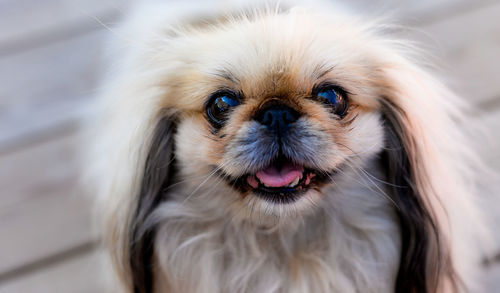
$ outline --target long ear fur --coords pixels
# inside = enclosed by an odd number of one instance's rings
[[[175,165],[173,157],[174,149],[174,141],[173,137],[176,127],[174,114],[163,112],[157,113],[158,106],[153,98],[150,103],[142,103],[142,109],[129,104],[120,111],[111,112],[107,117],[108,122],[102,126],[106,129],[100,130],[102,144],[98,145],[94,153],[99,150],[99,154],[93,154],[93,158],[100,158],[99,165],[93,167],[95,179],[101,184],[97,203],[103,224],[102,233],[103,240],[109,252],[114,271],[120,282],[113,282],[112,287],[119,283],[123,288],[109,288],[121,292],[153,292],[153,243],[155,235],[155,227],[146,223],[147,217],[151,212],[166,196],[165,191],[171,183],[173,178]],[[134,121],[132,113],[142,110],[144,115]]]
[[[165,199],[165,191],[172,182],[174,163],[173,157],[174,151],[173,137],[175,129],[175,123],[173,118],[165,117],[160,120],[156,126],[147,156],[140,185],[140,189],[134,217],[130,225],[130,238],[128,241],[130,264],[134,288],[134,292],[152,292],[153,277],[152,273],[153,267],[153,244],[155,236],[155,228],[145,224],[146,218],[161,201]]]
[[[384,64],[382,88],[383,95],[382,102],[383,114],[385,118],[387,147],[384,158],[388,180],[392,185],[392,195],[398,207],[402,239],[402,252],[395,292],[460,292],[468,290],[465,286],[470,286],[469,278],[473,278],[470,269],[475,267],[478,256],[471,245],[471,240],[475,227],[481,226],[480,216],[475,207],[473,181],[474,175],[470,164],[475,163],[474,155],[468,147],[463,135],[463,130],[457,125],[463,117],[460,111],[461,101],[436,82],[423,71],[401,58]],[[462,216],[468,214],[467,220]]]
[[[426,204],[424,195],[419,194],[419,190],[415,183],[415,168],[410,161],[411,155],[408,154],[409,147],[404,142],[410,142],[413,146],[415,137],[406,133],[412,130],[404,130],[404,123],[399,119],[406,119],[405,113],[394,105],[388,104],[384,106],[384,120],[386,124],[386,150],[383,157],[383,162],[385,166],[387,180],[390,184],[391,195],[398,208],[397,212],[401,228],[401,259],[396,284],[396,292],[434,292],[437,288],[438,278],[445,266],[452,267],[448,252],[442,249],[440,230],[430,208]],[[449,275],[450,280],[455,280],[455,275]]]

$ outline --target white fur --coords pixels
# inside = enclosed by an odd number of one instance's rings
[[[158,206],[153,217],[155,221],[162,223],[156,243],[156,253],[160,263],[160,275],[168,280],[170,292],[360,292],[392,292],[398,266],[399,254],[399,230],[391,202],[384,197],[381,184],[375,184],[368,175],[351,171],[346,176],[349,180],[335,183],[335,187],[323,195],[324,201],[319,204],[313,215],[295,215],[301,219],[270,227],[263,226],[256,228],[253,224],[238,220],[227,214],[227,208],[219,204],[232,192],[219,188],[213,188],[214,181],[196,193],[196,197],[185,202],[186,194],[181,191],[172,191],[175,199]]]
[[[155,292],[393,292],[400,256],[400,233],[393,202],[387,196],[376,158],[384,143],[380,114],[376,110],[354,121],[348,138],[356,158],[339,151],[341,158],[351,166],[322,194],[312,192],[289,206],[274,205],[252,196],[239,203],[230,198],[238,196],[222,179],[212,175],[206,163],[210,145],[195,117],[182,116],[176,138],[176,159],[180,162],[183,181],[169,189],[169,200],[159,205],[147,219],[150,226],[159,225],[155,243]],[[453,107],[445,97],[429,107],[430,100],[417,101],[416,89],[423,95],[433,92],[454,98],[417,68],[396,56],[400,51],[390,38],[378,38],[376,26],[319,6],[324,11],[311,17],[307,9],[296,9],[284,16],[263,20],[259,28],[267,29],[264,35],[248,22],[243,21],[237,26],[226,25],[223,30],[212,29],[207,33],[174,29],[177,20],[172,20],[172,7],[155,6],[139,13],[118,34],[119,39],[125,40],[124,53],[115,55],[120,61],[103,95],[103,117],[95,123],[99,129],[98,142],[89,160],[93,163],[92,172],[99,182],[98,205],[102,211],[105,237],[124,290],[131,289],[125,244],[119,240],[127,237],[128,227],[137,204],[141,173],[159,111],[164,105],[193,112],[206,94],[196,87],[168,100],[173,90],[162,84],[177,73],[187,69],[185,64],[195,64],[200,73],[209,73],[219,66],[222,60],[242,76],[256,76],[275,60],[281,58],[297,58],[297,64],[303,64],[305,77],[315,60],[335,54],[334,64],[342,74],[335,77],[356,89],[353,98],[368,108],[377,109],[379,92],[389,91],[377,82],[378,75],[387,74],[403,84],[407,81],[405,74],[414,74],[423,81],[407,86],[409,92],[401,97],[415,119],[412,131],[430,131],[421,135],[426,138],[457,137],[451,120],[439,116]],[[456,163],[457,154],[468,154],[468,149],[458,150],[449,144],[422,139],[423,148],[435,161],[424,162],[430,173],[441,172],[449,173],[448,182],[430,182],[435,186],[442,187],[430,204],[436,208],[440,224],[451,227],[449,242],[458,273],[468,285],[472,283],[476,254],[470,251],[470,235],[481,221],[464,182],[455,182],[467,164]],[[296,56],[295,48],[285,47],[299,35],[305,35],[310,29],[311,47],[315,48],[317,39],[324,36],[340,42],[306,56]],[[338,30],[330,31],[318,25],[327,16],[338,24]],[[210,15],[214,13],[214,6],[202,4],[195,15]],[[238,67],[240,56],[260,62],[246,62],[247,68]],[[162,35],[168,29],[181,35],[180,40]],[[374,64],[383,68],[388,72],[371,72]],[[227,50],[220,51],[220,39],[227,43]],[[199,88],[210,88],[212,82],[208,80]],[[373,63],[359,63],[365,58],[373,58]],[[425,130],[419,129],[421,121],[425,121]],[[262,39],[261,43],[244,42]],[[462,217],[465,209],[470,217]],[[256,44],[269,47],[249,47]],[[443,178],[441,173],[434,178]]]

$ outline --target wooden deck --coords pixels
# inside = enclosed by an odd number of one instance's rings
[[[125,1],[103,0],[0,0],[0,236],[0,293],[15,292],[103,292],[96,248],[97,239],[91,228],[91,204],[78,187],[80,175],[78,160],[78,148],[82,146],[79,122],[90,113],[89,104],[94,95],[101,72],[103,42],[111,33],[95,20],[112,25],[118,21]],[[500,171],[500,68],[500,2],[491,0],[432,0],[412,1],[382,0],[377,1],[355,0],[351,4],[370,11],[395,10],[394,17],[412,28],[404,37],[417,40],[436,57],[441,76],[460,94],[476,101],[485,112],[472,118],[483,121],[492,134],[492,142],[480,144],[480,149],[490,166]],[[485,185],[493,191],[485,192],[484,211],[495,223],[500,224],[500,182],[492,181]],[[484,276],[489,292],[500,292],[500,256],[484,268]],[[500,253],[500,231],[496,236],[496,252]]]

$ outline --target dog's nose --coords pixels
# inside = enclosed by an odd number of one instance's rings
[[[297,120],[300,116],[299,112],[288,106],[279,104],[268,107],[261,110],[256,117],[256,120],[260,123],[265,126],[270,130],[280,133],[288,129],[289,126]]]

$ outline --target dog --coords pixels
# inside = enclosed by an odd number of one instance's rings
[[[119,60],[102,93],[102,114],[95,125],[98,132],[90,159],[97,182],[103,237],[121,292],[464,292],[475,289],[479,265],[479,231],[483,225],[475,200],[475,157],[464,129],[468,106],[417,64],[412,48],[394,37],[383,23],[367,20],[325,5],[284,5],[242,10],[237,5],[226,13],[217,12],[218,7],[200,3],[195,12],[158,8],[143,10],[117,33],[124,46],[113,48],[113,59]]]

